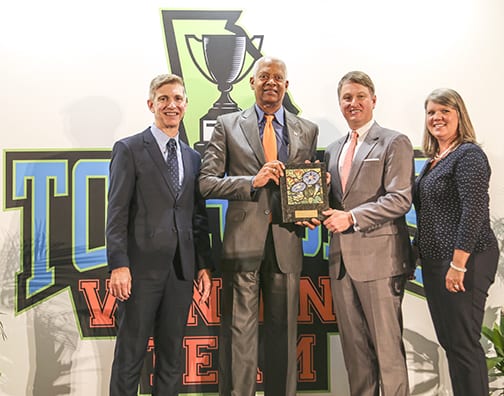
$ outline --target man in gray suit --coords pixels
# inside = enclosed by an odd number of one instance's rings
[[[214,131],[203,157],[200,179],[200,188],[204,197],[228,200],[221,267],[223,283],[221,313],[221,332],[219,342],[219,392],[221,396],[254,396],[256,389],[258,346],[259,297],[261,292],[264,303],[264,387],[266,396],[292,396],[296,395],[297,369],[297,321],[299,293],[299,280],[303,256],[301,239],[305,234],[304,228],[294,224],[282,223],[279,189],[279,177],[283,175],[284,164],[302,164],[307,160],[315,160],[318,129],[316,125],[289,112],[282,105],[288,83],[285,62],[275,58],[263,57],[256,61],[250,83],[255,93],[256,104],[248,109],[218,117]],[[262,143],[266,119],[274,115],[273,127],[276,140],[275,159],[266,159]]]
[[[402,334],[403,329],[401,306],[406,280],[413,270],[409,237],[405,217],[412,203],[412,185],[414,176],[412,144],[405,135],[380,126],[373,120],[373,112],[376,102],[374,86],[369,76],[362,72],[354,71],[346,74],[339,82],[338,93],[340,108],[349,126],[349,133],[328,147],[325,154],[325,161],[331,176],[330,203],[332,208],[324,213],[327,217],[324,224],[330,232],[329,271],[340,336],[352,396],[378,396],[381,388],[382,396],[400,396],[409,395],[408,377]]]
[[[110,166],[110,180],[106,234],[108,265],[111,272],[110,293],[117,298],[117,336],[110,385],[110,396],[136,396],[142,366],[150,336],[154,337],[156,360],[153,381],[153,395],[178,396],[182,369],[182,344],[189,307],[192,301],[195,274],[201,303],[208,299],[211,287],[210,272],[212,268],[205,201],[199,192],[198,176],[201,156],[179,138],[179,125],[185,113],[187,101],[183,80],[177,75],[164,74],[152,79],[147,105],[154,115],[154,123],[142,132],[120,140],[114,144]]]

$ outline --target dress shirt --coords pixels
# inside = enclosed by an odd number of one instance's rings
[[[374,119],[370,120],[370,121],[360,128],[355,130],[358,134],[358,138],[354,153],[354,158],[364,140],[367,134],[374,122]],[[339,172],[341,173],[343,165],[344,160],[350,144],[352,130],[350,130],[346,141],[343,147],[340,155],[338,164],[339,168]]]
[[[285,130],[284,115],[284,108],[280,107],[278,111],[274,113],[273,125],[275,132],[277,144],[278,159],[285,163],[288,158],[288,148],[289,140],[288,135]],[[256,103],[255,107],[259,122],[258,124],[260,137],[261,141],[262,141],[265,124],[266,120],[264,116],[265,113]]]
[[[167,147],[168,140],[171,138],[175,139],[177,143],[177,156],[179,173],[179,177],[180,185],[182,185],[184,176],[184,170],[182,158],[179,138],[179,134],[173,137],[168,137],[166,134],[153,124],[151,127],[151,132],[155,139],[164,158],[165,162],[167,161],[167,156],[168,152]]]
[[[354,159],[355,155],[362,144],[367,134],[374,122],[374,119],[371,119],[370,121],[360,128],[355,130],[358,134],[358,138],[354,153]],[[339,171],[341,173],[345,157],[349,147],[351,139],[352,129],[348,133],[347,139],[343,147],[338,161]],[[359,226],[358,228],[357,220],[354,215],[350,209],[349,213],[351,214],[354,225],[352,226],[354,230],[359,231]]]

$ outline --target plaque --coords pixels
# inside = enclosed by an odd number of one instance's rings
[[[329,208],[328,195],[328,187],[326,181],[326,167],[324,162],[317,163],[294,165],[286,165],[284,172],[284,176],[280,178],[280,187],[283,222],[287,223],[308,220],[315,218],[322,220],[325,218],[321,212]]]

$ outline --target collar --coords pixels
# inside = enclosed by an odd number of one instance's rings
[[[358,141],[362,142],[364,140],[375,121],[376,120],[372,119],[370,121],[361,127],[356,130],[359,136],[358,137]],[[350,137],[350,135],[352,131],[350,130],[348,133]]]
[[[275,121],[283,127],[284,125],[284,116],[285,112],[283,106],[282,106],[274,113],[275,119]],[[255,103],[255,108],[258,118],[259,122],[261,123],[266,120],[264,118],[265,112],[256,104]]]
[[[154,124],[152,124],[151,127],[151,132],[159,146],[164,150],[166,149],[166,145],[168,141],[168,140],[172,138],[176,140],[177,144],[177,147],[180,147],[179,137],[179,133],[177,131],[177,133],[174,137],[170,137],[168,136]]]

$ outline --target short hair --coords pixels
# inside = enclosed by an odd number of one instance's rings
[[[153,79],[150,84],[149,95],[149,100],[154,100],[156,90],[164,85],[169,84],[180,84],[183,88],[185,97],[186,95],[185,85],[183,79],[179,76],[175,74],[160,74]]]
[[[356,83],[364,86],[368,88],[372,96],[376,95],[375,94],[375,89],[374,84],[371,78],[365,73],[361,71],[350,71],[343,76],[340,80],[338,84],[337,92],[338,94],[338,98],[340,97],[341,91],[344,84],[348,82]]]
[[[424,105],[424,109],[427,109],[428,102],[432,102],[452,108],[457,112],[458,117],[458,121],[457,135],[454,141],[457,145],[468,142],[472,143],[476,143],[476,137],[474,129],[464,102],[459,93],[452,89],[448,88],[438,88],[430,93],[425,100]],[[439,148],[437,140],[432,136],[427,127],[427,120],[425,120],[423,142],[423,151],[427,156],[432,157],[435,155]]]
[[[254,64],[252,71],[252,75],[255,78],[258,71],[260,67],[263,63],[272,63],[279,64],[282,68],[285,74],[286,79],[287,77],[287,67],[284,61],[278,58],[269,56],[263,56],[256,60]]]

